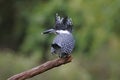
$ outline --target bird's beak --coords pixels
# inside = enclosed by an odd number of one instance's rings
[[[45,31],[41,34],[43,34],[54,33],[55,33],[55,30],[54,29],[50,29]]]

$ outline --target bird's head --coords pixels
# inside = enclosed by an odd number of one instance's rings
[[[44,31],[43,34],[53,33],[60,34],[68,34],[72,33],[72,26],[73,26],[71,18],[66,17],[62,18],[64,17],[60,18],[61,17],[57,15],[59,14],[56,14],[55,21],[55,23],[54,28]]]

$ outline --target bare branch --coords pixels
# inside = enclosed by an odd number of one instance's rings
[[[71,62],[72,58],[73,57],[69,56],[65,58],[59,58],[54,60],[48,61],[36,67],[26,71],[20,73],[12,76],[13,77],[8,78],[8,80],[24,80],[32,77],[42,73],[46,71],[59,66],[63,64],[65,64]]]

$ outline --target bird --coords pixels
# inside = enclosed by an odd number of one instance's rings
[[[51,54],[58,54],[59,58],[65,58],[69,56],[69,54],[70,56],[74,48],[75,42],[75,40],[72,33],[73,29],[72,31],[73,22],[72,24],[72,19],[67,16],[65,17],[61,17],[57,14],[59,13],[56,13],[55,20],[55,24],[53,28],[43,31],[42,35],[43,34],[47,34],[54,33],[56,35],[54,39],[53,40],[52,44],[51,45]]]

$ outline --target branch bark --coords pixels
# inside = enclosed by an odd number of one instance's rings
[[[48,61],[38,66],[26,71],[20,73],[12,76],[13,77],[11,77],[6,80],[24,80],[32,77],[42,73],[46,71],[59,66],[67,63],[71,62],[72,58],[73,57],[69,56],[65,58],[59,58],[54,60]]]

